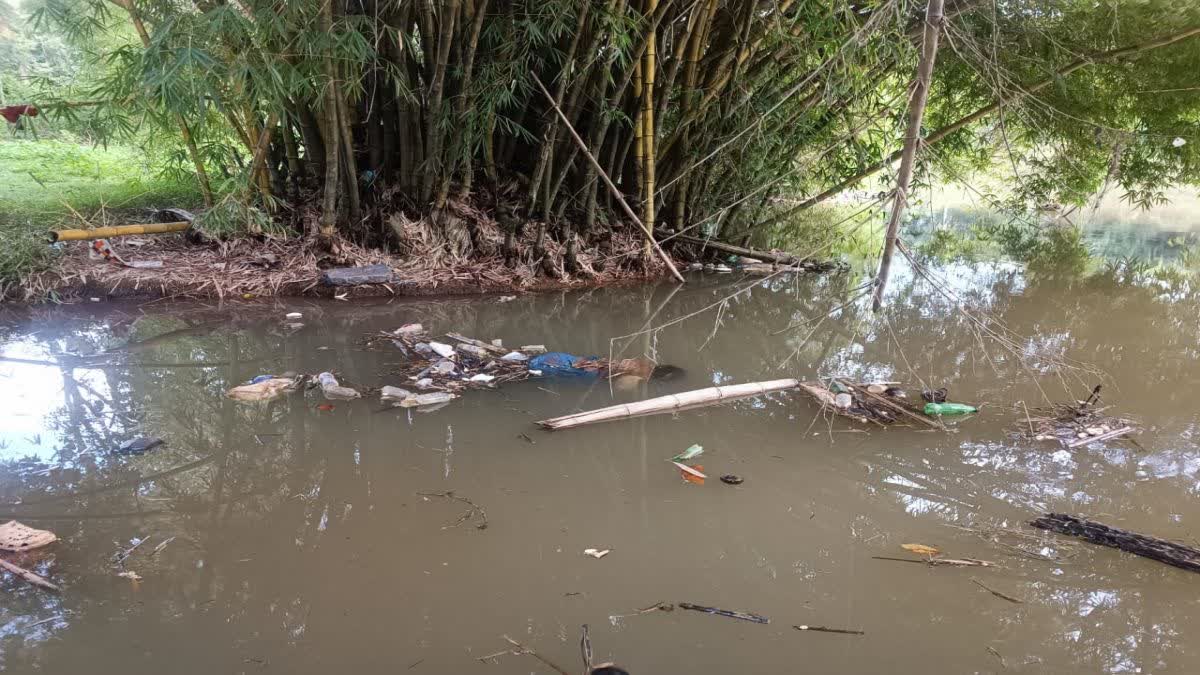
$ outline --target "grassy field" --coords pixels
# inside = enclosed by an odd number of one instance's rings
[[[194,207],[200,200],[196,188],[161,177],[139,149],[125,146],[93,147],[68,140],[54,139],[14,139],[10,137],[0,140],[0,233],[5,245],[0,248],[0,294],[27,274],[43,267],[53,259],[54,250],[44,242],[45,231],[64,224],[81,225],[76,212],[93,224],[119,224],[120,216],[152,208],[166,206]],[[116,216],[118,222],[105,222]]]

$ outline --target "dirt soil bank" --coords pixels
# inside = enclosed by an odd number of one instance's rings
[[[50,269],[31,276],[6,300],[24,302],[133,298],[241,298],[282,296],[359,297],[402,295],[452,295],[533,291],[645,282],[668,274],[662,263],[642,265],[636,240],[614,241],[608,251],[580,252],[578,256],[583,271],[572,276],[564,273],[561,252],[550,249],[535,261],[528,247],[522,247],[520,260],[510,268],[500,256],[457,258],[452,256],[398,255],[339,242],[336,253],[323,252],[299,239],[241,239],[217,243],[192,244],[178,234],[110,239],[113,252],[128,264],[161,260],[161,268],[133,267],[92,255],[89,241],[63,242],[61,254]],[[381,264],[390,267],[394,279],[389,283],[337,287],[325,284],[322,278],[327,269]]]

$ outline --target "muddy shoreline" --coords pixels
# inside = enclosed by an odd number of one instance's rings
[[[490,255],[465,256],[430,248],[401,255],[339,241],[331,253],[300,239],[244,239],[197,244],[180,235],[110,239],[114,258],[104,259],[92,252],[90,241],[76,241],[57,244],[62,250],[49,269],[29,276],[21,285],[10,288],[0,302],[22,304],[110,300],[207,299],[302,297],[349,299],[381,297],[424,297],[527,293],[651,284],[672,276],[660,259],[644,260],[639,236],[633,233],[614,237],[602,247],[577,252],[578,270],[572,275],[565,270],[563,246],[547,238],[540,256],[532,239],[518,241],[516,264],[509,266],[495,247]],[[391,282],[353,285],[330,285],[323,277],[328,270],[382,265],[391,270]],[[674,264],[681,270],[695,269],[707,252],[691,243],[675,242]],[[736,270],[765,276],[782,269],[776,264],[750,262]],[[801,261],[796,271],[825,272],[844,267],[838,263]],[[138,267],[145,262],[159,267]],[[736,271],[723,265],[721,271]]]
[[[138,268],[91,255],[89,242],[68,242],[49,269],[32,275],[1,300],[7,304],[31,304],[98,300],[209,299],[304,297],[345,299],[406,296],[417,297],[460,296],[536,292],[634,285],[659,281],[670,274],[661,263],[644,266],[625,251],[610,254],[603,265],[601,254],[579,255],[585,266],[581,274],[566,275],[560,259],[549,264],[526,255],[511,268],[500,257],[430,260],[426,257],[402,256],[340,242],[336,254],[323,253],[299,240],[238,240],[216,244],[189,244],[182,236],[168,235],[151,238],[109,241],[124,262],[162,261],[160,268]],[[328,269],[357,267],[384,264],[392,270],[392,282],[331,287],[322,277]],[[545,257],[555,259],[551,250]]]

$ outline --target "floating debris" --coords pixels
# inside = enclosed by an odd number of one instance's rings
[[[268,377],[268,379],[238,386],[227,391],[226,395],[235,400],[252,402],[272,400],[287,392],[294,391],[300,383],[298,379]]]
[[[702,454],[704,450],[702,446],[694,444],[681,453],[671,458],[672,461],[679,462],[690,460]]]
[[[332,373],[326,372],[322,372],[316,377],[326,399],[331,400],[348,400],[360,398],[361,394],[357,390],[347,387],[341,386],[336,378]]]
[[[58,541],[57,536],[52,532],[29,527],[15,520],[0,525],[0,550],[12,552],[23,552],[43,547]]]
[[[679,608],[695,611],[762,624],[769,624],[771,619],[750,613],[705,606],[682,602],[678,603]]]
[[[1096,385],[1087,399],[1071,404],[1056,404],[1051,406],[1024,410],[1024,424],[1018,423],[1021,434],[1036,441],[1057,441],[1070,449],[1091,443],[1125,436],[1138,430],[1136,423],[1129,419],[1105,414],[1110,406],[1101,406],[1100,392],[1102,386]]]

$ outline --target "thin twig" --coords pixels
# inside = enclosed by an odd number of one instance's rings
[[[592,671],[593,657],[593,652],[589,634],[589,628],[588,624],[582,624],[582,633],[580,646],[581,650],[581,657],[583,661],[584,669],[584,675],[588,675]]]
[[[488,521],[486,513],[484,509],[468,499],[457,495],[452,491],[434,492],[418,492],[418,496],[433,497],[440,497],[455,500],[469,505],[470,509],[466,512],[455,522],[445,526],[441,529],[449,529],[460,525],[472,517],[477,515],[481,521],[475,528],[482,530],[488,528]]]
[[[1023,600],[1010,596],[989,587],[979,580],[973,577],[972,576],[971,581],[982,588],[995,596],[1015,604],[1023,604]]]
[[[127,549],[122,550],[113,556],[112,560],[117,564],[122,564],[131,556],[134,551],[147,541],[150,537],[148,536],[140,539],[132,546]]]
[[[561,675],[571,675],[570,673],[533,650],[524,646],[506,635],[501,636],[511,644],[518,648],[518,653],[524,653],[532,656]]]
[[[177,538],[173,536],[164,541],[157,545],[150,554],[152,556],[156,555],[164,549],[169,544]]]
[[[855,635],[865,635],[865,632],[860,630],[846,629],[840,629],[821,626],[794,625],[793,628],[800,631],[811,631],[831,633]]]

